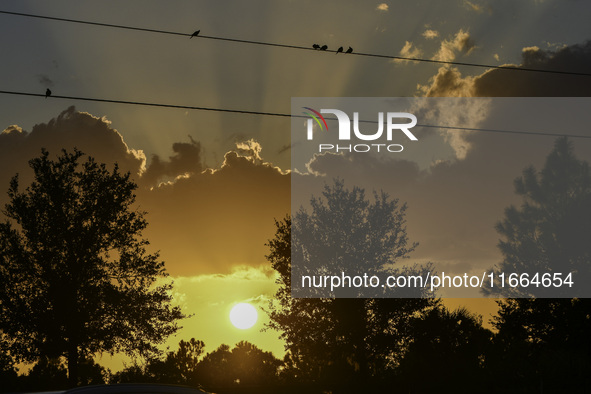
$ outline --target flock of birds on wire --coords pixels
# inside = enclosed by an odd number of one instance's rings
[[[337,49],[336,54],[341,53],[351,53],[353,52],[353,48],[349,46],[349,47],[345,52],[343,46],[342,46]],[[317,44],[313,44],[312,47],[316,50],[325,51],[329,48],[326,44],[321,46]],[[196,30],[198,31],[193,32],[189,38],[197,37],[199,35],[200,31],[201,30]],[[45,98],[49,97],[52,93],[50,89],[47,89],[45,94]]]
[[[328,48],[328,46],[327,45],[323,45],[321,46],[317,44],[313,44],[312,48],[313,47],[316,50],[326,51]],[[342,46],[337,49],[336,54],[341,53],[343,53],[344,50],[344,46],[343,48]],[[351,53],[353,52],[353,48],[349,46],[349,47],[344,53]]]

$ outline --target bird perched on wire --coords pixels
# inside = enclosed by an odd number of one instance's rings
[[[200,32],[200,30],[198,30],[193,33],[192,34],[190,37],[190,39],[194,37],[197,37]]]
[[[340,46],[336,52],[336,54],[341,53],[342,53],[344,48],[341,46],[341,48]]]
[[[48,88],[47,87],[45,94],[45,98],[49,97],[49,95],[50,97],[52,93],[50,89]]]
[[[353,48],[351,47],[349,47],[346,52],[347,53],[352,53],[353,52]]]
[[[312,47],[316,50],[320,49],[320,45],[316,44],[312,44],[314,45]]]
[[[328,46],[326,45],[322,45],[324,46],[320,47],[320,50],[324,51],[328,49]]]

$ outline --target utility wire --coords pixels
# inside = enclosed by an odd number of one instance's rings
[[[491,69],[496,69],[520,71],[583,76],[591,76],[590,73],[541,69],[507,66],[489,65],[476,63],[448,61],[400,56],[378,54],[358,52],[354,52],[346,55],[381,58],[395,60],[411,61],[440,64],[486,68]],[[89,21],[65,18],[54,17],[43,15],[23,13],[0,10],[0,14],[19,16],[82,24],[122,29],[147,32],[172,35],[178,36],[191,37],[193,34],[165,30],[144,28],[130,26]],[[282,44],[250,40],[246,40],[203,35],[199,34],[196,38],[208,39],[248,44],[268,46],[303,50],[334,53],[338,52],[334,50],[319,51],[313,48],[294,45]]]
[[[52,95],[48,97],[51,99],[55,98],[62,99],[97,102],[110,103],[134,105],[156,107],[198,110],[231,113],[258,115],[282,117],[290,117],[293,115],[287,114],[256,111],[239,110],[219,108],[181,105],[170,104],[154,103],[132,101],[108,99],[92,98],[84,97],[68,96]],[[26,96],[45,97],[45,94],[30,93],[24,92],[8,91],[0,90],[0,94],[6,94]],[[297,117],[305,118],[307,116],[303,116],[294,115]]]
[[[232,109],[211,107],[181,105],[120,100],[83,97],[51,95],[48,98],[53,99],[61,99],[85,101],[120,104],[144,106],[182,109],[230,113],[266,116],[289,118],[309,118],[309,116],[283,113]],[[462,131],[472,131],[498,133],[547,136],[591,139],[591,135],[548,133],[512,130],[474,128],[453,126],[418,124],[414,127],[420,127],[436,129],[442,129]],[[47,98],[45,94],[0,90],[0,94],[39,97],[43,97]],[[361,123],[377,123],[376,121],[360,120]],[[335,118],[324,118],[328,120],[338,120]]]

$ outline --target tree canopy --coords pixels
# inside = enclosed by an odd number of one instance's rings
[[[34,181],[24,191],[20,188],[18,175],[12,178],[8,192],[9,200],[2,212],[7,218],[0,226],[0,282],[5,284],[0,290],[0,330],[5,334],[10,353],[19,361],[34,361],[42,357],[67,359],[70,384],[77,385],[78,362],[100,352],[149,355],[159,353],[157,345],[178,329],[176,321],[184,317],[180,309],[171,304],[171,284],[160,281],[166,274],[164,264],[156,254],[147,252],[148,241],[142,238],[142,232],[147,226],[144,213],[134,208],[136,184],[130,179],[130,173],[120,173],[117,165],[110,171],[90,157],[81,164],[83,153],[76,151],[69,153],[65,151],[54,161],[45,149],[40,156],[28,162],[34,173]]]
[[[177,351],[169,351],[165,357],[149,360],[143,365],[134,364],[113,375],[111,383],[149,383],[180,384],[198,387],[203,387],[214,392],[249,393],[274,393],[279,381],[279,372],[282,362],[274,357],[271,352],[266,352],[249,342],[241,341],[231,349],[229,345],[223,344],[213,351],[203,356],[204,343],[193,338],[188,341],[181,340]]]
[[[401,262],[411,254],[419,243],[410,243],[406,230],[406,204],[400,203],[398,199],[393,199],[385,192],[373,192],[373,199],[366,198],[364,189],[357,187],[347,189],[342,180],[335,180],[333,186],[326,185],[320,196],[313,196],[310,200],[310,213],[302,207],[294,216],[290,223],[291,247],[291,275],[299,280],[291,284],[291,291],[301,297],[379,297],[390,296],[401,289],[365,286],[333,289],[329,286],[315,287],[302,285],[301,276],[338,275],[345,274],[349,276],[379,276],[385,282],[386,276],[403,270]],[[419,297],[424,295],[420,290],[412,294]],[[419,268],[412,267],[415,271]]]
[[[326,293],[323,298],[292,298],[292,278],[299,278],[302,272],[340,272],[344,269],[348,274],[393,272],[395,265],[408,256],[416,245],[408,241],[404,217],[406,206],[384,194],[374,194],[374,201],[366,200],[363,188],[346,189],[343,182],[336,180],[333,185],[325,187],[321,197],[311,199],[311,213],[301,209],[292,219],[288,218],[277,223],[276,237],[268,242],[270,252],[267,257],[278,274],[279,289],[271,306],[269,327],[280,331],[287,344],[288,356],[288,370],[293,371],[300,382],[321,382],[328,388],[343,385],[363,386],[371,376],[377,376],[395,366],[409,337],[408,322],[420,313],[436,305],[438,300],[426,298],[392,299],[384,298],[363,298],[361,293],[341,295],[358,298],[327,298]],[[292,249],[303,254],[304,267],[294,267]],[[315,297],[323,297],[321,292]],[[292,270],[298,273],[294,277]]]

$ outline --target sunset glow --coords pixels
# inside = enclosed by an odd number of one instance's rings
[[[0,98],[0,394],[62,390],[88,383],[161,383],[192,386],[217,394],[437,392],[582,392],[591,385],[591,318],[591,286],[591,181],[591,29],[591,1],[530,0],[392,1],[288,1],[20,0],[0,4],[0,27],[3,31]]]

